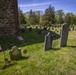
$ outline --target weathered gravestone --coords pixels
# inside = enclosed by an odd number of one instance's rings
[[[30,27],[29,29],[30,33],[32,31],[32,27]]]
[[[53,41],[52,37],[53,38],[51,33],[49,32],[45,37],[44,43],[45,41],[44,46],[44,50],[47,50],[52,48],[52,39]]]
[[[68,23],[64,23],[62,26],[62,28],[60,32],[60,39],[61,37],[60,42],[60,47],[62,47],[66,46],[68,37],[69,28],[69,24]]]
[[[21,58],[22,57],[21,50],[22,49],[15,47],[17,46],[13,46],[11,50],[9,51],[10,59],[13,60],[17,60]]]
[[[46,31],[42,31],[42,34],[47,34],[48,33],[47,29]]]
[[[42,30],[42,34],[47,34],[48,32],[47,27],[44,27]]]
[[[18,40],[23,41],[25,40],[20,36],[17,36]]]

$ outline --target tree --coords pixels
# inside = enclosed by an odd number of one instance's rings
[[[67,12],[69,13],[66,13],[64,20],[64,22],[72,24],[76,24],[76,15],[72,14],[74,13]]]
[[[62,24],[63,22],[64,13],[63,10],[57,10],[55,13],[56,23]]]
[[[37,24],[40,24],[40,19],[41,11],[35,11],[35,14],[37,18]]]
[[[26,24],[26,22],[25,17],[23,13],[20,9],[20,7],[18,11],[19,13],[19,25]]]
[[[76,24],[76,17],[73,13],[69,13],[71,21],[71,24]]]
[[[38,11],[34,11],[34,13],[31,9],[29,13],[29,18],[30,24],[35,24],[33,25],[38,24],[39,24],[40,18],[40,12]]]
[[[50,25],[55,23],[55,14],[54,7],[50,5],[45,11],[44,15],[42,17],[42,22],[44,25],[49,24]]]
[[[69,23],[70,25],[71,21],[70,14],[68,13],[67,12],[64,18],[64,21],[65,23]]]

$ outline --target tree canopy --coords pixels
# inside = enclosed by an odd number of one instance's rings
[[[48,8],[46,8],[43,14],[40,12],[43,12],[39,10],[35,11],[31,10],[28,12],[24,13],[24,16],[21,10],[20,13],[21,17],[22,16],[20,19],[20,23],[27,23],[31,25],[42,24],[42,25],[46,25],[59,24],[66,23],[64,22],[71,24],[76,24],[76,15],[70,12],[66,13],[61,9],[60,9],[56,11],[55,10],[54,6],[50,5],[49,4]],[[24,18],[25,18],[25,19],[24,20]]]

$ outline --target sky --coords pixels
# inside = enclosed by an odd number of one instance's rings
[[[76,14],[76,0],[18,0],[18,7],[20,7],[20,9],[24,12],[30,11],[32,8],[33,11],[38,10],[43,11],[47,8],[48,8],[50,4],[55,7],[55,11],[61,9],[66,13],[69,12],[74,12],[72,13]]]

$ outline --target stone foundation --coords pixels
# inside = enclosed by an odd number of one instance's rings
[[[18,7],[17,0],[0,0],[0,37],[1,35],[5,35],[16,34],[18,31],[18,24],[19,26],[18,21]]]

